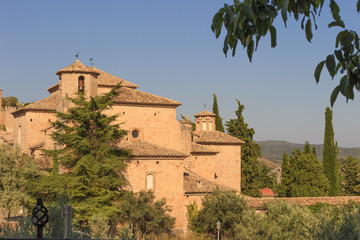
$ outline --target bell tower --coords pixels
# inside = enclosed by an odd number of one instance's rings
[[[195,115],[194,114],[196,125],[196,131],[215,131],[216,128],[215,123],[215,116],[217,115],[206,110],[205,110],[201,112]]]
[[[56,73],[59,77],[59,81],[60,97],[59,105],[57,111],[65,112],[70,106],[70,101],[66,98],[70,97],[71,98],[75,98],[78,92],[84,92],[84,96],[87,98],[93,97],[97,95],[97,78],[100,73],[96,69],[88,67],[81,63],[78,58],[73,64],[60,70]]]

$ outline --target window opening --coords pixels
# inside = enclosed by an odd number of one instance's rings
[[[78,91],[79,91],[83,92],[85,87],[84,77],[82,76],[81,75],[78,79]]]

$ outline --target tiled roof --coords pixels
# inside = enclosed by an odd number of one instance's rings
[[[48,88],[47,90],[51,93],[58,90],[59,88],[59,84],[58,83]]]
[[[98,86],[104,86],[113,87],[117,85],[119,83],[121,83],[121,87],[122,86],[130,88],[134,88],[134,89],[138,88],[138,85],[132,83],[120,78],[110,74],[95,67],[92,66],[88,69],[93,69],[99,72],[100,74],[97,78],[97,79]]]
[[[49,97],[32,103],[17,110],[12,113],[14,115],[21,112],[28,111],[34,111],[38,110],[43,111],[55,111],[58,100],[59,93],[54,93],[53,95],[49,96]]]
[[[199,144],[192,142],[191,145],[191,151],[189,152],[193,153],[208,154],[215,154],[220,152],[209,147],[203,146]]]
[[[273,199],[265,198],[247,198],[247,201],[250,206],[257,209],[264,209],[264,204],[267,203],[274,201],[286,201],[291,204],[308,205],[313,205],[316,203],[325,203],[338,206],[344,204],[346,204],[350,202],[355,202],[359,203],[360,201],[360,196],[342,196],[338,197],[308,197],[286,198],[271,198]]]
[[[190,125],[194,124],[192,121],[186,118],[183,119],[179,121],[179,122],[183,124],[192,124]]]
[[[239,139],[226,134],[220,131],[215,130],[217,131],[196,131],[192,133],[195,135],[199,137],[195,138],[194,137],[194,141],[198,143],[207,144],[211,144],[230,145],[240,145],[245,143],[245,142]]]
[[[185,158],[190,156],[186,154],[175,150],[169,149],[153,144],[147,142],[139,141],[135,141],[133,142],[125,142],[119,145],[119,148],[123,149],[130,150],[130,156],[133,157],[145,157],[174,158]]]
[[[210,193],[217,189],[217,188],[222,191],[227,191],[236,192],[236,189],[223,185],[220,185],[205,179],[201,177],[195,173],[185,168],[184,171],[184,193],[187,194],[201,194]]]
[[[134,89],[123,87],[119,89],[119,93],[117,97],[114,98],[115,103],[120,104],[142,105],[161,106],[177,107],[177,106],[181,105],[181,103],[170,99],[151,94],[139,91]]]
[[[100,74],[96,69],[92,69],[81,63],[79,59],[77,59],[74,63],[56,72],[57,75],[59,75],[63,73],[87,73]]]
[[[210,116],[214,117],[217,115],[206,110],[205,110],[199,113],[194,115],[196,117],[200,117],[201,116],[205,117],[206,116]]]

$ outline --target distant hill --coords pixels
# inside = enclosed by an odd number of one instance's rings
[[[286,152],[289,156],[293,150],[297,148],[304,149],[304,144],[293,143],[285,141],[280,141],[271,140],[267,141],[256,141],[261,146],[262,156],[264,158],[266,158],[278,164],[282,161],[283,153]],[[344,148],[338,147],[338,159],[345,158],[351,154],[353,157],[360,158],[360,148]],[[322,154],[323,144],[311,144],[311,148],[315,146],[317,154],[318,159],[322,162]]]

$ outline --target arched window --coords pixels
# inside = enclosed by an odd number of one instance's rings
[[[212,131],[212,121],[210,121],[209,124],[209,130]]]
[[[152,174],[148,174],[146,177],[146,189],[149,190],[153,189],[154,187],[154,181],[153,176]]]
[[[206,122],[203,122],[203,129],[205,132],[206,128]]]
[[[85,88],[85,83],[84,79],[85,80],[84,76],[80,76],[78,79],[78,91],[79,91],[83,92]]]

